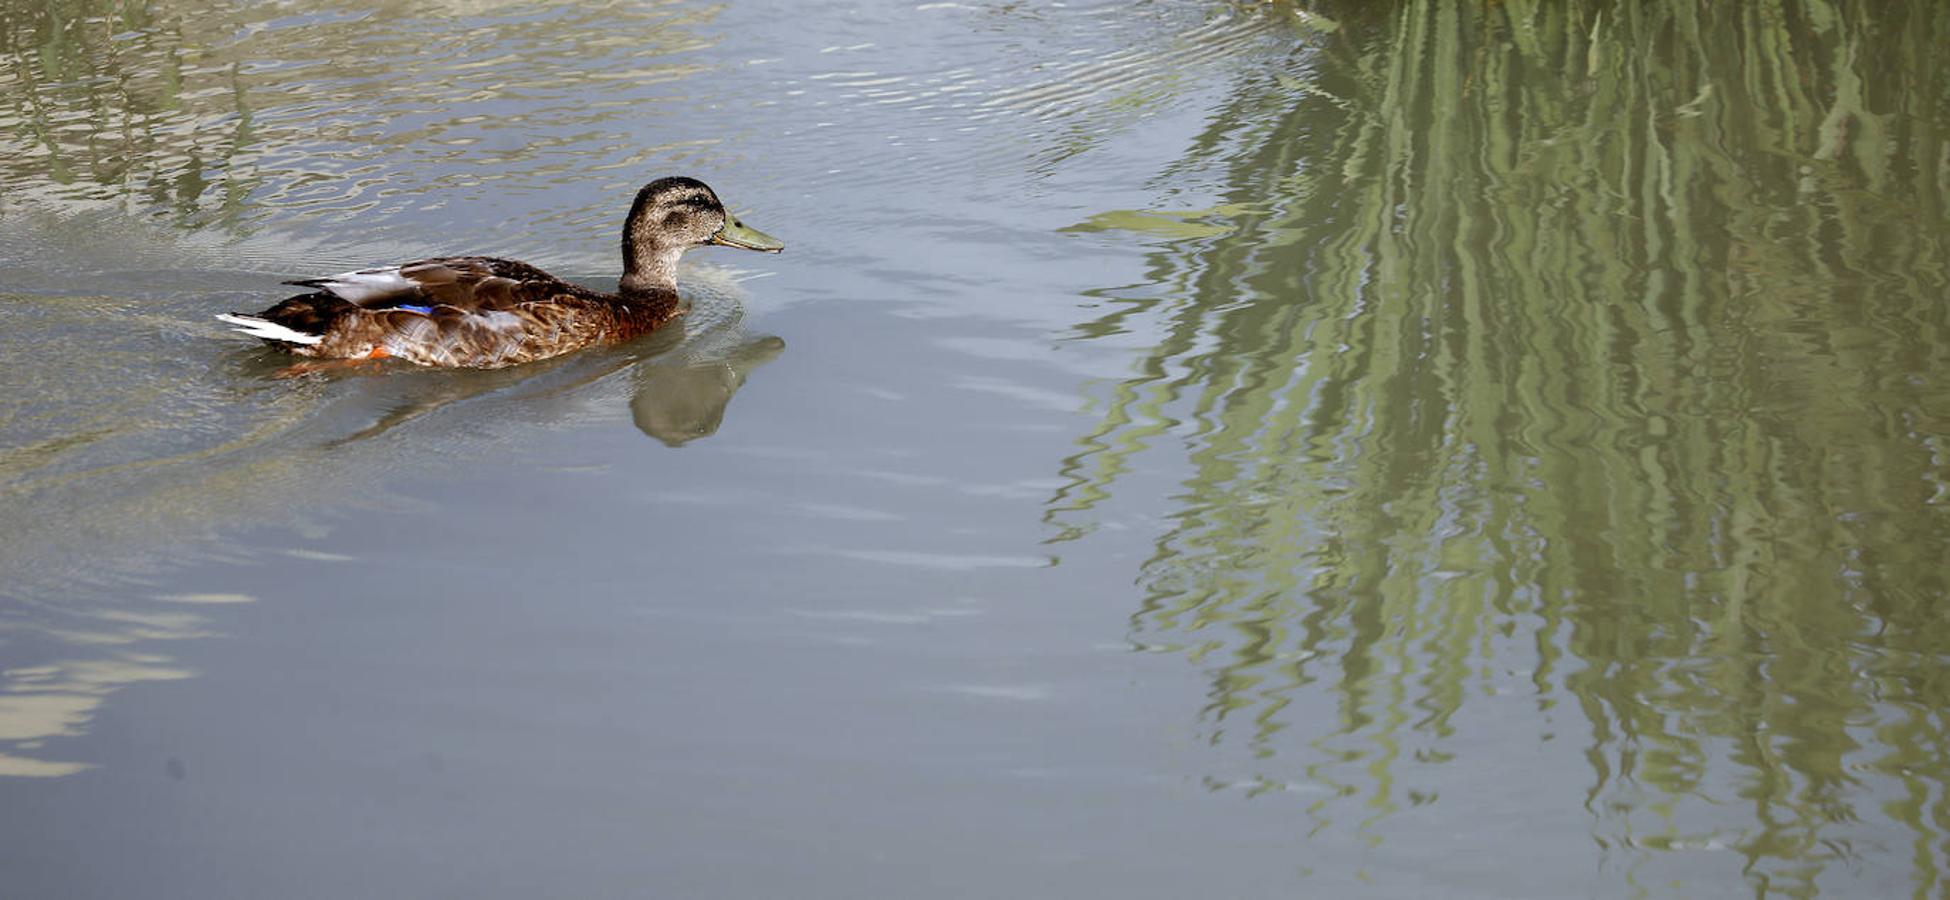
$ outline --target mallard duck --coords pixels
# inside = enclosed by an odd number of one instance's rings
[[[688,177],[668,177],[649,183],[639,191],[624,224],[622,239],[623,271],[616,294],[604,293],[566,282],[524,262],[481,256],[442,257],[285,283],[314,289],[254,314],[225,313],[216,317],[244,333],[303,356],[331,359],[397,358],[428,366],[497,368],[555,356],[592,345],[625,341],[654,330],[682,313],[675,278],[678,259],[688,248],[713,244],[777,253],[782,242],[738,222],[706,184]]]

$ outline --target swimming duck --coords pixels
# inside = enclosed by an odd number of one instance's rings
[[[239,331],[303,356],[336,359],[398,358],[426,366],[497,368],[550,357],[597,344],[626,341],[656,329],[682,313],[674,276],[680,255],[691,247],[715,244],[773,253],[783,250],[780,241],[744,225],[726,210],[710,187],[692,178],[668,176],[641,188],[625,221],[622,236],[623,271],[616,293],[604,293],[568,283],[524,262],[481,256],[442,257],[286,283],[315,289],[287,299],[259,313],[216,316]]]

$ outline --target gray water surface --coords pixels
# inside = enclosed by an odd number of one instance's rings
[[[896,3],[0,2],[0,894],[9,897],[1558,897],[1939,896],[1950,860],[1942,560],[1950,540],[1949,104],[1936,62],[1950,26],[1930,5],[1787,2],[1735,12],[1681,4]],[[288,359],[223,330],[213,313],[269,305],[283,280],[455,251],[515,256],[600,288],[615,278],[616,231],[635,187],[666,173],[699,176],[787,253],[693,252],[682,273],[691,313],[645,341],[497,372],[382,369],[278,378]]]

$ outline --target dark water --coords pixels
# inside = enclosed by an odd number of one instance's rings
[[[1950,91],[1939,64],[1950,22],[1926,2],[1714,4],[907,3],[0,2],[0,894],[9,897],[1940,896],[1950,882],[1946,552],[1950,547]],[[788,243],[780,258],[704,250],[687,259],[683,331],[516,370],[272,378],[283,362],[209,319],[280,296],[277,281],[442,252],[500,252],[600,286],[615,275],[615,230],[636,185],[670,172],[704,177],[744,219]]]

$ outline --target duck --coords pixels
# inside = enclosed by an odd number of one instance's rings
[[[328,360],[402,360],[427,367],[500,368],[562,355],[592,346],[625,342],[658,329],[683,313],[676,280],[677,263],[684,252],[695,247],[717,245],[771,253],[782,252],[782,242],[746,225],[728,211],[713,190],[698,179],[676,176],[654,180],[640,189],[624,222],[621,241],[623,270],[615,292],[607,293],[570,283],[525,262],[486,256],[439,257],[283,283],[312,289],[256,313],[224,313],[216,317],[240,332],[300,356]]]

